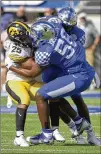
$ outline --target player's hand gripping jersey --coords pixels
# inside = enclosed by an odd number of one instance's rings
[[[10,61],[14,62],[14,65],[18,64],[17,65],[23,61],[25,61],[23,60],[29,57],[32,57],[33,55],[33,50],[32,52],[31,48],[26,47],[22,47],[18,45],[12,41],[8,39],[8,41],[7,39],[4,43],[4,48],[6,51],[6,57],[5,64],[6,62],[9,63]],[[19,80],[23,81],[21,80],[27,81],[31,81],[33,78],[32,77],[30,78],[19,75],[18,74],[14,72],[9,70],[7,73],[7,80]]]

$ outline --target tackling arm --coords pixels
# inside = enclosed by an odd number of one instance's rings
[[[28,77],[35,77],[39,75],[43,70],[40,66],[36,63],[35,62],[32,58],[27,59],[24,63],[21,63],[21,64],[18,68],[13,66],[12,65],[9,69],[14,72],[15,72],[20,75],[22,75]]]

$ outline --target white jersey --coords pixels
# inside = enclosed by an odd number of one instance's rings
[[[6,51],[6,58],[11,58],[9,59],[15,62],[19,62],[18,63],[22,61],[20,60],[23,60],[28,57],[32,57],[33,54],[31,48],[26,48],[28,47],[24,48],[26,47],[21,47],[17,45],[12,41],[10,40],[6,40],[4,43],[4,48]],[[13,80],[28,81],[32,81],[33,79],[33,77],[26,77],[19,75],[16,73],[10,70],[7,72],[7,80]]]
[[[9,40],[6,40],[3,45],[5,50],[7,51],[7,54],[9,58],[15,62],[19,62],[18,63],[23,61],[24,59],[28,57],[32,57],[32,52],[31,48],[27,47],[23,47],[18,45],[19,44],[15,44],[13,41]]]

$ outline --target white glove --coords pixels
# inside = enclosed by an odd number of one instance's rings
[[[100,84],[100,79],[97,73],[95,71],[95,75],[94,80],[97,88],[99,88],[101,83]]]

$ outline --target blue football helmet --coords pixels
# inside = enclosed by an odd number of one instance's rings
[[[53,25],[50,23],[46,21],[38,21],[34,23],[31,27],[31,31],[30,35],[33,40],[33,46],[37,46],[37,44],[41,41],[48,40],[56,36],[57,33],[56,32],[54,25]]]
[[[74,9],[70,7],[67,7],[62,9],[58,12],[58,16],[62,21],[62,22],[68,26],[75,26],[77,23],[77,15]]]

